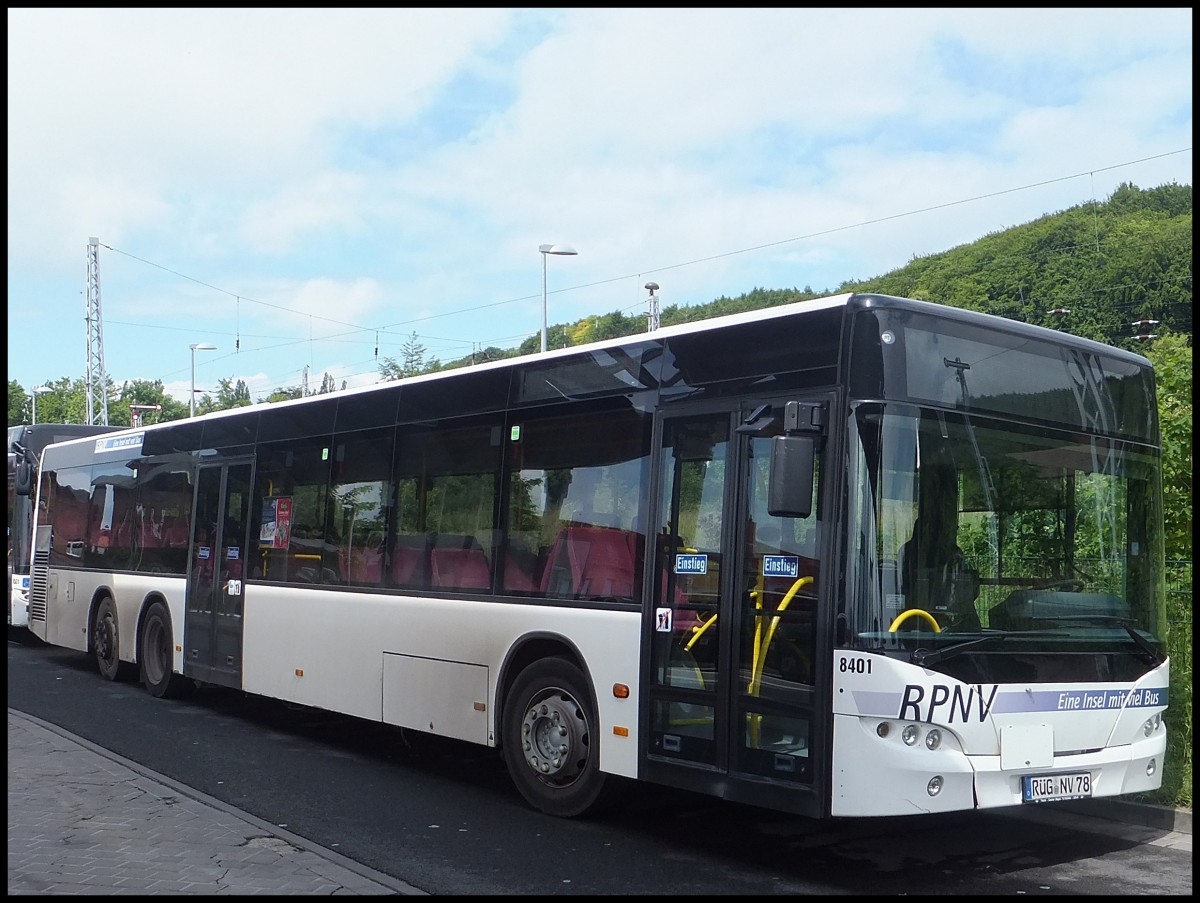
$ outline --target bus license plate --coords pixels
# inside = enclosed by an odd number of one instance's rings
[[[1064,774],[1023,776],[1023,803],[1034,803],[1070,799],[1087,798],[1092,796],[1092,785],[1090,772]]]

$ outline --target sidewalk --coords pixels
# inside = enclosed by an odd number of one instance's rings
[[[425,895],[419,890],[157,774],[38,719],[8,709],[8,894],[154,894]]]
[[[8,894],[175,894],[426,895],[418,889],[366,867],[149,770],[31,716],[8,709]],[[1013,809],[1011,815],[1126,837],[1135,841],[1191,851],[1191,811],[1100,799]]]

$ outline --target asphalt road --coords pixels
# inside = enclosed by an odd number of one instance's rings
[[[155,700],[134,683],[106,683],[83,654],[9,640],[8,704],[289,831],[433,894],[836,894],[1105,894],[1154,895],[1191,894],[1191,853],[1141,842],[1117,832],[1089,830],[1087,823],[1051,823],[996,813],[819,823],[663,788],[639,785],[622,808],[594,821],[559,820],[532,811],[516,793],[495,751],[218,689],[202,689],[185,701]],[[21,765],[9,762],[11,794]]]

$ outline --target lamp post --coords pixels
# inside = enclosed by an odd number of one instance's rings
[[[189,417],[194,417],[195,402],[195,352],[198,350],[216,350],[217,346],[209,343],[194,343],[189,346],[191,350],[191,391],[189,399]]]
[[[547,259],[548,255],[567,256],[574,256],[578,253],[574,248],[568,245],[548,244],[542,244],[538,247],[543,257],[542,308],[541,340],[540,345],[542,353],[547,350]]]
[[[52,387],[41,385],[33,388],[31,392],[32,408],[31,421],[32,419],[32,425],[36,425],[37,421],[36,408],[36,399],[38,395],[48,393],[53,391]]]

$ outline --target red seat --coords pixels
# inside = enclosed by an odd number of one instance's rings
[[[528,573],[516,556],[510,552],[505,556],[504,589],[508,591],[519,592],[532,592],[537,590],[538,586],[532,574]]]
[[[362,553],[360,581],[367,583],[377,585],[382,583],[383,563],[383,553],[377,549],[364,549]]]
[[[339,549],[339,566],[344,580],[350,583],[363,583],[377,585],[382,584],[383,564],[383,553],[377,549],[365,548],[349,552],[345,549]]]
[[[482,549],[474,548],[433,548],[430,556],[433,587],[455,589],[489,589],[491,584],[490,571],[486,557]]]
[[[391,553],[391,581],[394,586],[419,586],[425,582],[425,546],[397,545]]]
[[[564,527],[557,538],[542,581],[543,591],[582,597],[611,597],[635,599],[637,581],[636,566],[638,534],[613,528],[580,525]],[[564,585],[563,577],[569,578],[569,586]]]

